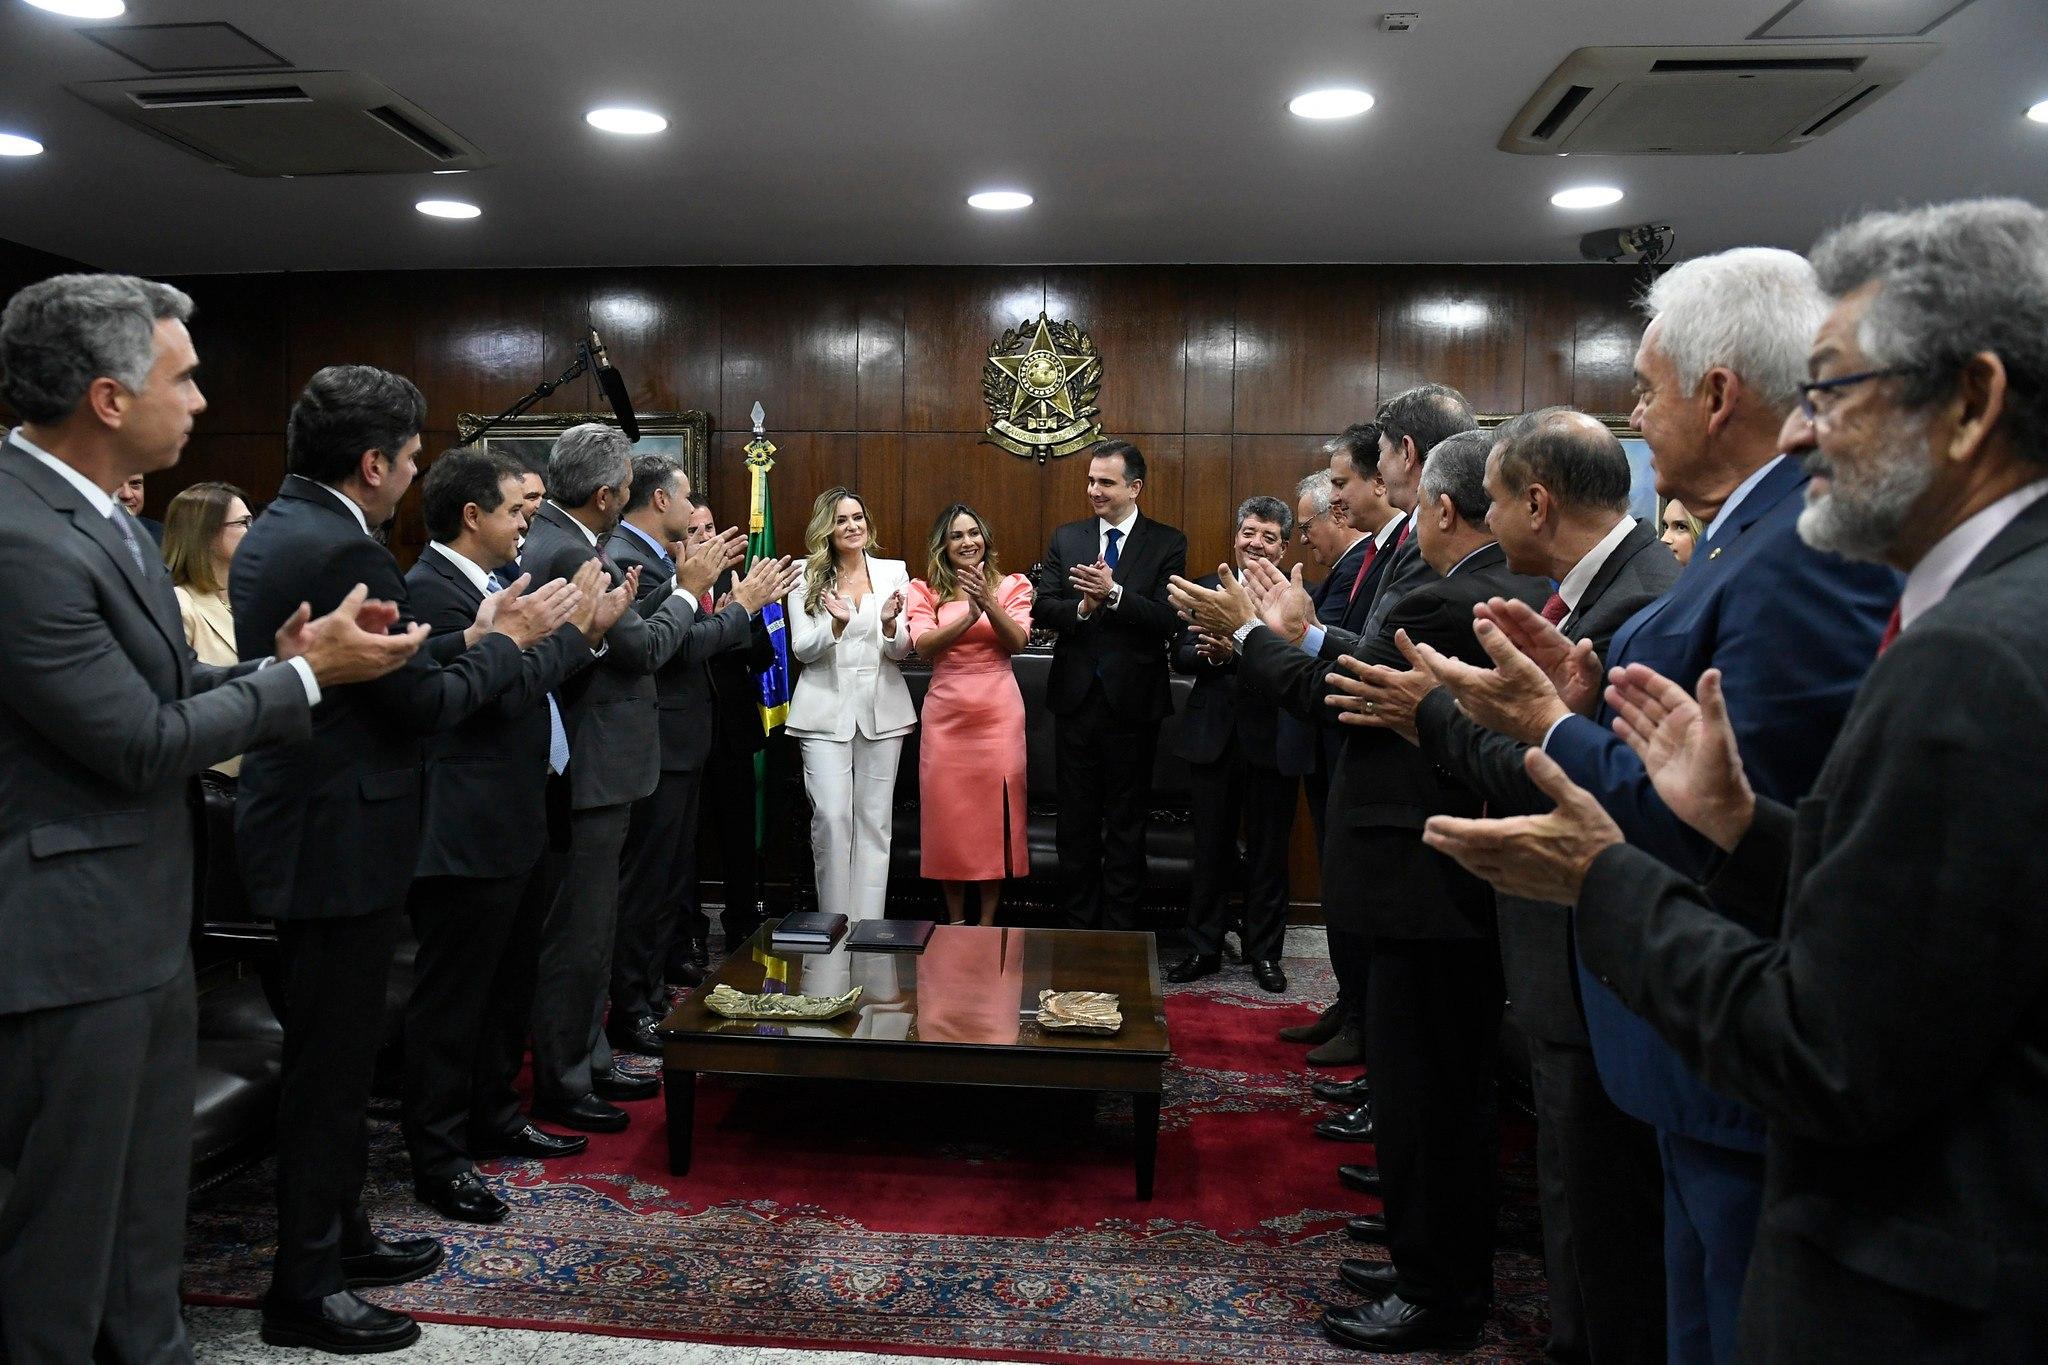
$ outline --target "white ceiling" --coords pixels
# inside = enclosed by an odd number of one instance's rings
[[[1776,157],[1555,159],[1498,152],[1495,139],[1545,75],[1579,45],[1738,43],[1784,7],[1784,0],[584,0],[131,0],[123,24],[226,20],[302,68],[364,70],[478,144],[498,164],[465,176],[252,180],[212,167],[89,108],[63,85],[144,75],[55,15],[0,0],[0,128],[38,136],[44,156],[0,161],[0,236],[102,265],[152,273],[585,264],[1572,260],[1585,230],[1655,220],[1677,225],[1679,256],[1755,241],[1805,247],[1822,228],[1864,206],[1997,192],[2048,198],[2048,128],[2022,116],[2048,93],[2048,2],[1977,0],[1931,34],[1946,50],[1906,84],[1809,148]],[[1313,125],[1285,111],[1292,93],[1341,82],[1371,89],[1379,105],[1359,120]],[[596,103],[644,104],[667,113],[671,130],[648,141],[598,134],[580,116]],[[1594,179],[1624,186],[1625,203],[1587,216],[1551,208],[1554,189]],[[986,215],[964,206],[970,190],[1024,186],[1039,202],[1019,215]],[[485,211],[468,223],[428,220],[410,206],[429,193],[461,193]],[[1381,33],[1376,17],[1387,8],[1420,12],[1413,33]]]

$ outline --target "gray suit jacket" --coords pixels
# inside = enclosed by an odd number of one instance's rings
[[[309,733],[309,706],[297,669],[200,665],[186,644],[170,580],[139,525],[146,569],[139,574],[119,533],[74,487],[10,441],[0,452],[0,643],[0,945],[0,1013],[17,1013],[128,995],[159,986],[176,974],[186,957],[192,914],[194,833],[190,789],[193,776],[221,760],[261,743],[299,738]]]
[[[679,648],[655,674],[661,771],[698,771],[709,755],[714,729],[714,699],[708,667],[709,658],[728,649],[746,648],[751,642],[751,618],[742,606],[731,604],[711,616],[700,614],[688,625]],[[640,568],[639,602],[655,600],[673,580],[673,569],[656,557],[641,538],[622,528],[615,529],[603,547],[621,569]]]
[[[1503,897],[1499,925],[1504,975],[1515,1020],[1532,1036],[1556,1043],[1591,1045],[1578,1001],[1569,930],[1569,907]],[[1459,709],[1446,690],[1438,688],[1418,707],[1416,723],[1423,755],[1486,798],[1490,814],[1538,813],[1552,804],[1530,780],[1523,765],[1526,745],[1476,724]],[[1642,608],[1663,595],[1676,580],[1681,568],[1650,522],[1640,519],[1600,568],[1574,610],[1560,622],[1560,630],[1575,641],[1590,640],[1603,660],[1615,631]]]
[[[661,768],[654,675],[679,649],[694,615],[694,605],[673,591],[673,579],[640,599],[638,610],[628,610],[605,636],[604,650],[594,666],[576,675],[556,693],[571,746],[569,775],[572,807],[580,810],[632,803],[654,792]],[[550,501],[542,502],[520,556],[521,568],[539,582],[572,577],[584,562],[601,556],[576,523]],[[624,572],[606,556],[609,582],[622,582]]]

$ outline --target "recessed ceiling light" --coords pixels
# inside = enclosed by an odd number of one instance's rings
[[[464,201],[440,199],[425,199],[416,204],[417,211],[430,216],[448,219],[472,219],[480,216],[481,210],[475,205]]]
[[[2048,100],[2044,100],[2028,108],[2027,117],[2031,120],[2042,123],[2048,123]]]
[[[1623,191],[1616,187],[1591,185],[1568,188],[1553,195],[1550,202],[1555,206],[1567,209],[1590,209],[1608,206],[1623,200]]]
[[[1029,193],[1011,190],[993,190],[974,193],[969,196],[967,202],[974,208],[987,211],[1015,211],[1028,207],[1035,201]]]
[[[68,17],[84,19],[106,19],[120,16],[125,10],[124,0],[26,0],[29,4],[47,11]]]
[[[437,169],[431,172],[433,175],[456,175],[468,173],[466,168],[451,168],[449,169]]]
[[[1365,91],[1353,88],[1331,88],[1306,92],[1293,98],[1288,107],[1293,114],[1306,119],[1327,120],[1354,117],[1362,114],[1374,107],[1374,97]]]
[[[666,118],[651,111],[620,107],[607,107],[590,110],[586,115],[586,121],[595,128],[617,134],[645,136],[662,132],[669,126]]]
[[[0,156],[17,157],[28,157],[40,154],[44,149],[40,142],[28,137],[11,133],[0,133]]]

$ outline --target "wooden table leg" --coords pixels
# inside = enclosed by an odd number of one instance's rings
[[[1134,1095],[1136,1197],[1143,1202],[1153,1198],[1160,1102],[1159,1092],[1139,1092]]]
[[[664,1078],[665,1103],[670,1174],[687,1175],[691,1167],[693,1151],[694,1103],[697,1073],[687,1070],[666,1070]]]

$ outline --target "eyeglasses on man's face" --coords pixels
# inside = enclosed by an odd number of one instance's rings
[[[1922,367],[1901,365],[1874,369],[1826,380],[1804,383],[1799,386],[1797,404],[1804,418],[1809,422],[1817,420],[1820,414],[1833,406],[1834,396],[1848,387],[1878,379],[1905,376],[1921,372]]]

